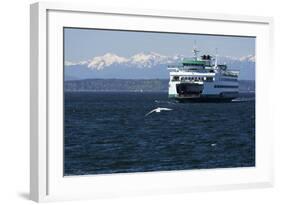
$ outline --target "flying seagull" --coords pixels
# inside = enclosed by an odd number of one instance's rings
[[[161,108],[159,107],[157,108],[153,110],[152,110],[145,115],[146,116],[150,115],[151,113],[156,112],[158,113],[162,111],[169,111],[173,109],[167,108]]]

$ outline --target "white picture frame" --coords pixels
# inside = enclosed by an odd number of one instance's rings
[[[90,4],[54,3],[39,2],[31,5],[30,24],[30,103],[30,199],[38,202],[47,201],[137,195],[145,194],[174,193],[196,191],[217,190],[273,186],[273,133],[270,123],[272,116],[270,94],[271,84],[266,80],[275,73],[272,65],[273,35],[273,18],[267,17],[247,16],[177,11],[165,11],[111,8],[98,8]],[[256,166],[252,168],[237,168],[159,172],[103,175],[74,177],[64,177],[62,171],[63,150],[62,143],[62,89],[63,58],[62,45],[62,27],[92,27],[134,30],[167,31],[187,32],[188,31],[179,25],[196,25],[188,33],[192,33],[252,36],[257,36],[256,54]]]

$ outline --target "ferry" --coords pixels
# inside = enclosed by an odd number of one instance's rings
[[[180,102],[229,102],[238,97],[239,91],[239,83],[238,81],[239,71],[235,70],[229,70],[225,64],[218,64],[218,55],[213,56],[209,55],[203,55],[199,57],[198,56],[199,51],[195,48],[193,49],[194,57],[192,58],[184,58],[179,65],[169,65],[168,68],[170,74],[169,87],[169,98],[172,98]]]

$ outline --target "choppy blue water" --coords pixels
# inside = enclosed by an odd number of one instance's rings
[[[158,171],[216,168],[243,167],[255,166],[255,101],[253,95],[245,95],[231,103],[177,103],[167,98],[167,93],[145,93],[87,92],[66,92],[65,96],[64,133],[64,175],[80,175],[135,172]],[[172,108],[172,111],[165,111],[158,113],[153,113],[145,118],[145,114],[158,107]]]

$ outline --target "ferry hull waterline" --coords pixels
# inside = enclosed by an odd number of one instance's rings
[[[230,97],[214,95],[200,95],[200,97],[176,97],[175,99],[179,102],[183,103],[188,102],[192,102],[197,103],[195,102],[205,103],[203,102],[209,103],[207,102],[216,103],[223,103],[232,102],[232,100],[238,97],[238,93],[237,95]]]
[[[215,57],[208,55],[204,55],[199,58],[198,59],[197,55],[199,51],[193,48],[194,57],[191,59],[183,59],[180,65],[168,66],[168,70],[170,71],[169,91],[169,98],[175,99],[179,102],[230,102],[234,99],[238,97],[239,93],[239,85],[238,81],[239,71],[233,70],[228,70],[226,65],[217,63],[217,54]]]

